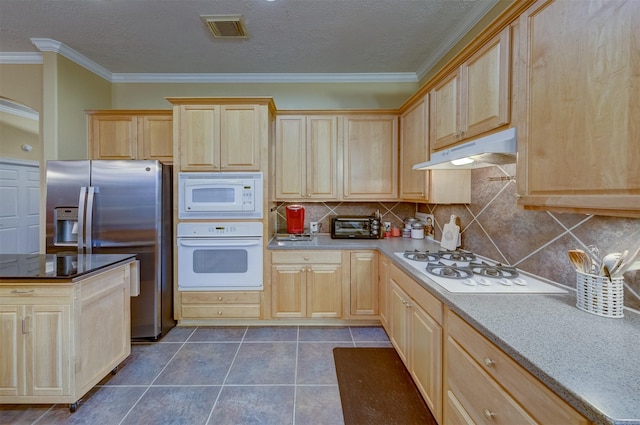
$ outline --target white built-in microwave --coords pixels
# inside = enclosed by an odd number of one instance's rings
[[[258,219],[263,218],[263,176],[261,172],[180,172],[178,176],[178,218],[183,219],[235,219],[239,218]]]

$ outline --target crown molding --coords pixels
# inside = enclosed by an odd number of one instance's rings
[[[456,31],[451,32],[449,36],[444,42],[440,44],[434,53],[428,57],[426,61],[420,66],[416,72],[416,74],[421,80],[461,39],[498,3],[498,0],[478,0],[479,5],[474,13],[461,22]]]
[[[18,52],[0,52],[0,64],[18,64],[22,65],[27,64],[42,64],[43,62],[42,53]]]
[[[188,73],[176,74],[145,74],[121,73],[112,75],[111,81],[115,83],[379,83],[383,82],[392,83],[412,83],[419,82],[416,73],[303,73],[299,74],[289,73],[226,73],[192,74]]]
[[[105,68],[87,58],[83,55],[62,43],[55,40],[42,38],[31,38],[31,42],[41,51],[50,51],[55,52],[61,55],[75,63],[83,67],[110,82],[113,74]]]
[[[4,98],[0,98],[0,111],[24,118],[37,121],[39,120],[39,113],[31,108]]]
[[[414,72],[386,73],[248,73],[123,73],[113,73],[62,43],[52,39],[32,38],[32,43],[42,52],[52,51],[59,54],[112,83],[418,83],[420,74]],[[42,65],[42,53],[0,53],[0,63],[27,64],[37,63]]]

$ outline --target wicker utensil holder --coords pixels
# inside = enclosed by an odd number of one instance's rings
[[[576,307],[582,310],[600,316],[612,318],[623,318],[623,287],[624,279],[620,277],[610,279],[604,276],[589,274],[577,271],[577,298]]]

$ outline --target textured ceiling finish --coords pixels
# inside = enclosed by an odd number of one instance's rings
[[[39,52],[29,39],[44,38],[60,42],[113,73],[416,73],[428,63],[434,63],[495,4],[497,0],[277,0],[269,2],[262,0],[71,0],[57,1],[27,0],[0,0],[0,52]],[[200,15],[226,15],[243,14],[249,39],[218,40],[212,36],[200,19]]]

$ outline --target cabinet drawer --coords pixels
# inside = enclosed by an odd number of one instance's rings
[[[181,292],[181,298],[182,304],[260,304],[260,292]]]
[[[215,305],[187,305],[183,304],[181,310],[181,317],[187,319],[203,319],[226,318],[260,318],[260,305],[221,305],[223,304]]]
[[[23,300],[36,297],[36,298],[45,297],[70,297],[73,293],[73,286],[69,285],[61,286],[63,285],[54,285],[47,287],[24,285],[26,286],[6,286],[0,287],[0,299],[7,301],[14,298],[20,298]]]
[[[447,398],[458,400],[465,412],[478,424],[496,424],[501,425],[524,424],[535,424],[534,420],[488,375],[482,369],[453,339],[449,338],[447,342]]]
[[[325,263],[338,264],[342,262],[342,253],[339,251],[299,251],[278,251],[272,252],[272,264],[289,264],[293,263],[297,264],[316,263]]]
[[[536,378],[527,371],[453,312],[448,311],[448,335],[456,340],[481,369],[502,385],[515,398],[524,402],[528,411],[541,423],[585,424],[589,422]]]

